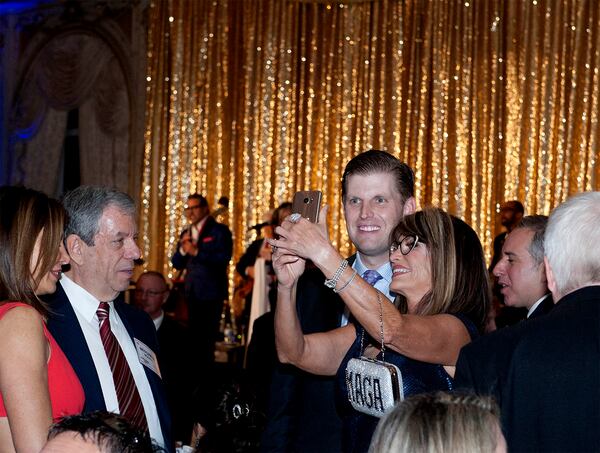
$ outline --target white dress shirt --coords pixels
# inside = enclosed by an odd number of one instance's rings
[[[158,331],[161,326],[164,319],[165,315],[164,311],[161,310],[161,314],[156,318],[153,318],[153,320],[156,330]]]
[[[188,227],[188,232],[191,233],[191,238],[193,243],[196,244],[198,243],[198,239],[201,232],[208,217],[209,216],[205,216],[205,217],[195,224]],[[182,247],[179,247],[179,251],[182,256],[186,256],[186,252],[184,251]]]
[[[60,282],[74,310],[88,346],[98,375],[107,411],[120,413],[112,372],[100,335],[98,318],[96,314],[100,301],[63,274]],[[109,319],[112,331],[116,338],[124,354],[131,371],[143,405],[151,437],[160,445],[164,447],[164,441],[153,394],[142,364],[141,364],[133,341],[114,307],[114,302],[110,301]]]
[[[392,269],[391,264],[389,261],[384,264],[375,270],[383,277],[377,281],[374,287],[381,292],[393,303],[396,294],[390,293],[389,288],[392,278]],[[358,276],[362,276],[368,268],[363,263],[360,256],[360,252],[356,252],[356,258],[352,266],[357,272]],[[341,319],[340,326],[345,326],[348,322],[350,312],[346,305]]]

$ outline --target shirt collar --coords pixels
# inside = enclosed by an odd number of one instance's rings
[[[374,286],[385,295],[390,301],[394,301],[396,294],[390,291],[390,285],[392,278],[392,270],[391,263],[388,261],[375,270],[380,274],[382,278]],[[359,252],[357,252],[353,267],[361,277],[368,268],[363,263]]]
[[[208,214],[194,225],[197,230],[197,231],[201,231],[209,216]]]
[[[164,310],[163,312],[162,309],[160,315],[156,318],[154,318],[152,319],[154,323],[156,329],[158,332],[158,330],[162,324],[165,316]]]
[[[388,261],[382,265],[378,268],[373,270],[377,271],[388,284],[388,287],[391,281],[392,277],[392,270],[391,265],[389,261]],[[366,270],[370,269],[363,264],[361,257],[360,252],[356,252],[356,259],[353,267],[357,272],[361,277]]]
[[[60,283],[73,307],[80,315],[89,322],[93,322],[100,303],[100,301],[83,288],[74,282],[64,274],[61,277]],[[112,309],[114,306],[112,301],[108,301]]]

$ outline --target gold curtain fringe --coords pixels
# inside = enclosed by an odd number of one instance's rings
[[[501,201],[516,198],[523,201],[528,213],[547,213],[571,193],[598,188],[599,167],[596,163],[599,137],[600,10],[595,3],[572,0],[506,2],[502,0],[318,1],[154,0],[149,10],[146,138],[140,228],[146,266],[173,274],[168,260],[184,222],[183,199],[195,190],[206,195],[214,208],[220,195],[230,197],[229,225],[234,234],[236,260],[253,237],[247,227],[263,220],[266,211],[291,198],[295,190],[322,189],[330,210],[329,224],[333,241],[346,255],[352,252],[344,224],[339,184],[343,167],[351,157],[369,148],[386,149],[415,168],[418,205],[438,205],[465,219],[476,229],[489,255],[493,236],[500,230],[496,213]]]

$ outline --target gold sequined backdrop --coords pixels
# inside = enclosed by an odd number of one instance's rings
[[[597,189],[600,170],[596,164],[599,134],[600,5],[594,0],[507,0],[385,0],[337,2],[284,0],[153,0],[149,12],[146,139],[140,229],[147,268],[170,270],[169,258],[185,220],[182,212],[185,196],[196,191],[206,194],[213,207],[222,194],[231,198],[229,224],[234,235],[236,259],[252,238],[247,227],[261,221],[265,211],[290,198],[297,189],[321,189],[331,209],[329,219],[332,237],[344,253],[350,253],[341,207],[339,182],[344,165],[353,155],[370,148],[387,149],[415,168],[418,205],[440,205],[475,226],[488,253],[493,235],[499,231],[496,213],[500,201],[515,198],[524,201],[528,213],[546,213],[573,192]]]

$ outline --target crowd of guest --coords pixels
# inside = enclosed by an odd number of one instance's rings
[[[357,253],[344,258],[329,239],[326,206],[315,223],[292,211],[290,202],[278,207],[236,267],[240,277],[256,279],[247,307],[262,297],[262,316],[245,316],[251,332],[245,367],[217,367],[214,361],[223,304],[228,298],[228,270],[233,244],[230,228],[216,220],[204,195],[190,194],[184,210],[190,224],[182,231],[171,259],[181,284],[177,290],[159,271],[144,271],[138,278],[129,304],[124,300],[141,253],[138,246],[136,208],[129,195],[107,187],[83,186],[68,192],[60,203],[39,192],[21,187],[0,187],[0,380],[0,450],[21,452],[95,451],[158,452],[185,451],[378,452],[393,451],[600,451],[600,347],[600,191],[576,194],[555,208],[549,216],[525,214],[525,207],[515,200],[504,203],[499,213],[506,232],[495,238],[492,266],[486,266],[482,243],[466,222],[434,206],[416,210],[413,170],[388,152],[369,150],[350,159],[340,179],[346,229]],[[164,308],[178,290],[188,313],[183,324]],[[523,316],[508,315],[510,309],[523,309]]]

